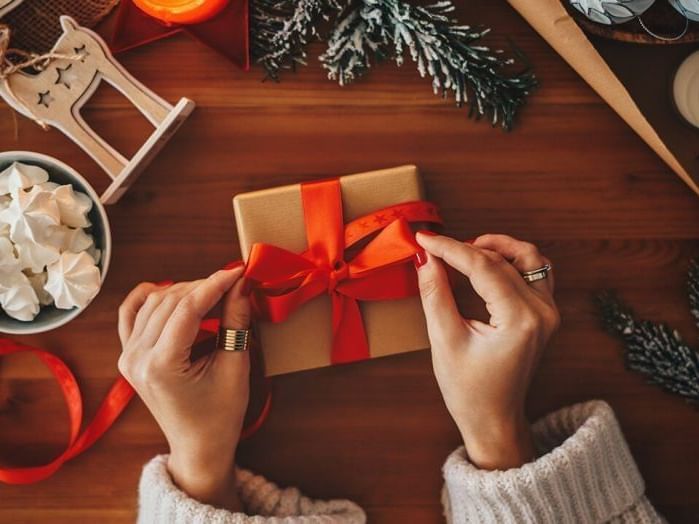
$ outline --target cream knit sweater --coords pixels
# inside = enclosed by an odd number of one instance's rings
[[[443,469],[445,481],[442,497],[446,519],[448,523],[538,523],[575,524],[604,522],[623,523],[658,523],[663,522],[644,495],[644,484],[611,408],[603,401],[593,401],[557,411],[532,426],[541,458],[519,468],[506,471],[482,471],[470,464],[462,446],[448,457]],[[166,468],[166,456],[158,456],[145,466],[140,483],[139,524],[223,523],[228,524],[357,524],[366,522],[366,516],[359,506],[347,500],[320,501],[309,499],[294,488],[281,489],[263,478],[245,470],[238,471],[238,490],[248,514],[229,512],[200,503],[190,498],[173,484]]]

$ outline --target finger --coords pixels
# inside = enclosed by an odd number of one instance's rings
[[[251,315],[251,311],[249,298],[243,295],[242,291],[245,283],[241,277],[235,284],[226,294],[224,298],[221,320],[221,324],[224,328],[233,329],[248,329],[250,325]]]
[[[493,234],[487,234],[477,238],[474,242],[475,246],[492,250],[498,253],[511,262],[518,272],[522,273],[540,268],[551,262],[541,254],[536,246],[530,243],[518,240],[507,235]],[[554,287],[553,273],[550,270],[547,278],[529,284],[531,288],[552,295]]]
[[[135,338],[141,336],[151,316],[165,296],[167,292],[171,287],[180,285],[169,280],[168,281],[157,284],[158,288],[149,295],[138,314],[134,323],[133,329],[131,336]]]
[[[453,341],[458,340],[463,331],[463,320],[458,310],[443,263],[438,258],[426,252],[419,254],[416,264],[421,299],[425,315],[430,342],[432,347],[450,347]]]
[[[250,325],[251,315],[250,302],[248,297],[243,294],[244,279],[240,278],[235,284],[226,294],[224,298],[221,320],[221,326],[230,329],[248,329]],[[215,361],[225,368],[224,372],[229,379],[237,381],[246,379],[249,374],[249,351],[217,351],[215,357]]]
[[[118,313],[118,333],[123,348],[132,334],[137,315],[150,294],[160,289],[160,287],[154,283],[144,282],[135,287],[127,296],[119,308]]]
[[[179,302],[170,317],[167,321],[157,343],[158,350],[163,352],[166,358],[173,358],[189,356],[189,351],[198,333],[201,320],[221,299],[226,292],[241,278],[244,268],[239,267],[232,270],[222,270],[215,273],[196,286],[185,296]]]
[[[502,320],[508,320],[516,317],[518,308],[521,303],[526,286],[523,280],[516,270],[500,256],[444,236],[430,236],[418,233],[415,240],[429,253],[443,260],[466,276],[469,280],[474,290],[485,302],[487,308],[491,315],[491,321],[495,326]]]
[[[135,328],[133,337],[138,336],[139,347],[144,348],[152,348],[158,340],[168,320],[181,300],[193,289],[204,280],[198,280],[191,282],[184,282],[176,284],[167,289],[161,296],[156,306],[150,315],[141,332],[137,336]]]

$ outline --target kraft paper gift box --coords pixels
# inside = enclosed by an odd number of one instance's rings
[[[270,376],[331,365],[332,343],[332,303],[327,291],[304,304],[280,324],[258,319],[256,323],[256,334],[264,356],[266,375]],[[300,183],[238,195],[232,200],[243,259],[247,263],[251,248],[256,243],[270,244],[298,254],[308,250]],[[359,302],[371,358],[424,349],[429,347],[424,316],[419,296],[393,300]],[[417,168],[413,165],[339,177],[344,224],[389,206],[423,199],[423,188]]]

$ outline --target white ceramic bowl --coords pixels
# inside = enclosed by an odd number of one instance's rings
[[[0,172],[15,161],[39,166],[49,172],[49,180],[61,184],[71,183],[75,190],[86,194],[93,200],[93,206],[88,216],[92,224],[90,232],[94,239],[96,246],[102,253],[99,265],[102,284],[108,272],[112,248],[110,227],[105,210],[97,194],[90,184],[74,169],[62,162],[52,157],[37,153],[25,151],[11,151],[0,153]],[[45,332],[59,327],[67,323],[79,315],[86,308],[75,308],[68,310],[59,309],[53,306],[43,306],[34,320],[27,322],[14,319],[8,316],[0,309],[0,333],[25,335]]]

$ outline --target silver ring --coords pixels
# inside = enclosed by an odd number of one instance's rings
[[[220,350],[236,352],[241,351],[246,351],[249,349],[251,337],[250,330],[229,329],[220,326],[218,333],[216,348]]]
[[[550,264],[546,264],[539,268],[529,271],[520,274],[527,283],[531,283],[548,278],[549,273],[552,269]]]

